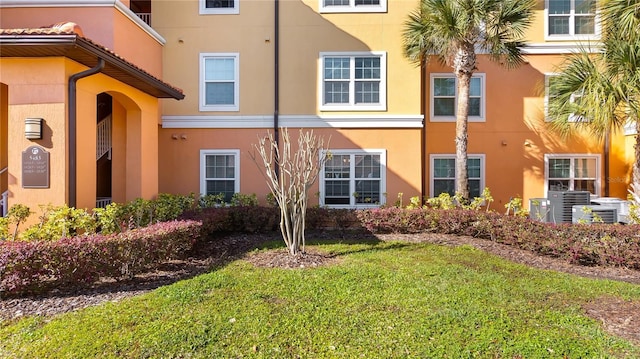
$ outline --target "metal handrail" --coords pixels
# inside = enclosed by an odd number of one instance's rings
[[[0,174],[2,174],[8,170],[8,167],[3,168],[1,171],[0,169]]]

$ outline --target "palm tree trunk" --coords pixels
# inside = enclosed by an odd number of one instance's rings
[[[469,92],[471,73],[458,76],[458,97],[456,123],[456,133],[455,137],[456,151],[456,190],[460,195],[463,202],[468,202],[469,198],[468,173],[467,168],[467,162],[468,156],[467,152],[468,142],[468,116]]]
[[[456,145],[456,190],[464,204],[468,203],[470,197],[469,193],[467,160],[468,156],[467,150],[468,144],[468,124],[469,102],[469,95],[471,78],[476,68],[476,56],[473,44],[466,43],[459,48],[454,59],[453,66],[457,79],[457,92],[456,133],[455,143]]]
[[[631,188],[636,198],[640,198],[640,119],[636,119],[635,126],[636,133],[635,138],[634,150],[635,154],[635,160],[633,165],[632,176],[632,184]]]

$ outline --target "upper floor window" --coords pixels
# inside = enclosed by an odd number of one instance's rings
[[[547,0],[545,9],[546,13],[547,33],[548,38],[560,38],[583,37],[588,38],[598,34],[596,11],[596,0]]]
[[[599,183],[599,155],[585,155],[549,154],[545,156],[545,170],[546,190],[557,191],[588,191],[594,195],[598,195]]]
[[[455,171],[455,164],[456,162],[455,155],[431,155],[431,197],[436,197],[443,193],[447,193],[453,197],[457,190],[455,183],[456,176]],[[470,198],[480,197],[484,188],[484,155],[469,155],[467,161],[467,168],[469,191]]]
[[[439,122],[455,121],[457,109],[457,79],[453,74],[447,73],[435,73],[431,75],[431,94],[430,98],[431,108],[430,116],[432,121]],[[484,74],[474,74],[471,79],[469,93],[469,109],[468,111],[469,121],[484,121],[485,95]]]
[[[200,111],[239,111],[239,54],[235,53],[204,53],[200,55]]]
[[[387,0],[319,0],[320,4],[320,11],[321,13],[361,12],[387,12]]]
[[[321,53],[320,78],[321,89],[320,94],[320,110],[386,110],[386,54],[378,52],[366,52],[364,53]]]
[[[225,203],[230,203],[234,194],[240,192],[240,183],[239,178],[240,174],[239,161],[239,150],[200,150],[200,192],[202,196],[211,195],[221,196],[221,200]]]
[[[239,14],[239,0],[199,0],[200,6],[200,14]]]
[[[320,204],[333,207],[376,207],[385,203],[384,193],[386,192],[386,150],[331,150],[332,156],[324,165],[320,178]]]
[[[549,101],[557,95],[554,88],[554,83],[557,79],[558,75],[556,74],[546,74],[545,77],[545,120],[550,121],[554,120],[549,116]],[[568,115],[568,122],[588,122],[588,119],[578,114],[572,113]],[[583,96],[583,92],[573,92],[570,97],[570,102],[573,104],[579,105],[581,100]]]

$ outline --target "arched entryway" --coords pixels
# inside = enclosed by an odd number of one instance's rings
[[[125,203],[137,198],[151,198],[157,194],[157,153],[158,105],[156,99],[139,98],[128,93],[103,88],[95,92],[83,91],[78,93],[78,150],[76,154],[78,169],[77,207],[84,208],[103,207],[112,202]]]
[[[97,122],[96,153],[96,208],[103,208],[112,202],[112,125],[113,99],[108,93],[100,93],[97,97],[97,114],[96,118]]]

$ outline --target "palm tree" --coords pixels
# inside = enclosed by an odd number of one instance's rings
[[[640,0],[605,0],[599,2],[602,30],[601,42],[595,49],[585,48],[569,57],[562,65],[550,86],[549,113],[552,128],[564,135],[570,135],[577,129],[587,129],[596,139],[607,140],[610,133],[622,130],[629,123],[635,124],[636,133],[640,133],[640,41],[640,35],[636,32],[640,25]],[[633,168],[632,188],[636,196],[640,196],[640,139],[636,135],[635,152],[635,162]],[[583,121],[570,121],[571,117],[579,116]]]
[[[421,0],[419,8],[410,14],[405,24],[403,35],[405,56],[414,62],[423,65],[432,57],[451,67],[457,79],[458,100],[456,114],[456,189],[464,201],[469,201],[467,161],[469,91],[471,78],[476,68],[478,54],[487,54],[493,60],[512,68],[524,63],[520,48],[523,44],[524,34],[531,22],[537,0]]]

